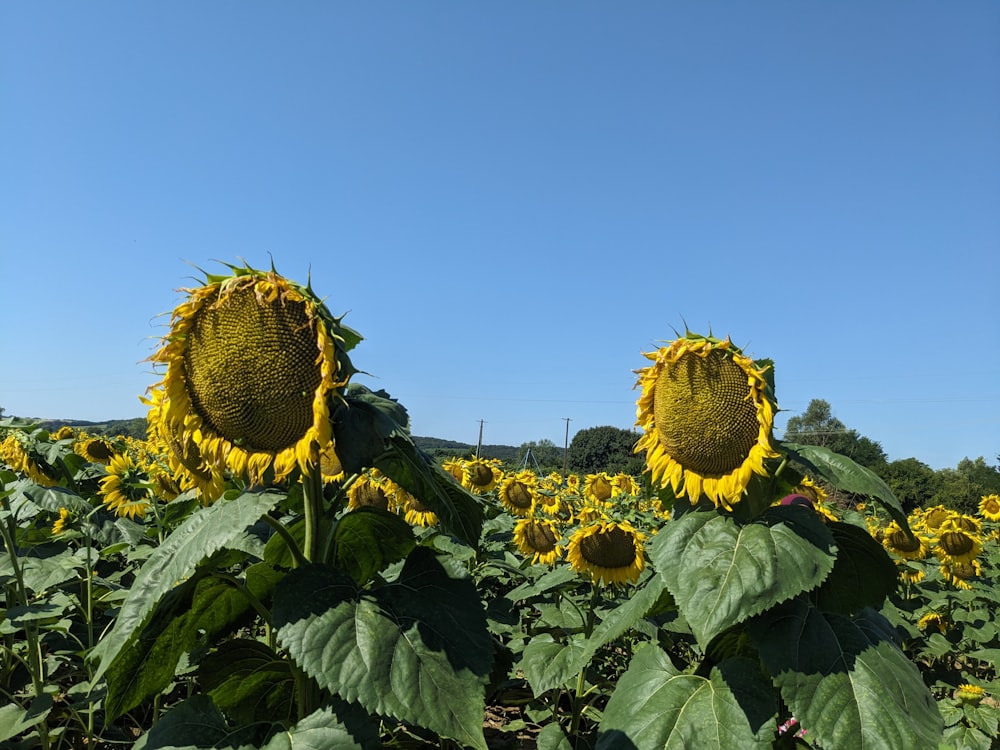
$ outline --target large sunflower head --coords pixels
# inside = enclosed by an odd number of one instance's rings
[[[765,459],[777,457],[771,438],[776,407],[765,375],[768,367],[760,368],[728,339],[721,340],[689,333],[655,352],[644,355],[654,363],[638,372],[641,395],[637,403],[637,425],[645,431],[635,446],[636,453],[645,451],[647,466],[654,482],[664,487],[669,483],[677,495],[685,495],[694,503],[704,493],[715,505],[730,509],[739,501],[753,474],[766,475]]]
[[[521,471],[514,474],[509,474],[502,480],[497,490],[497,496],[503,506],[511,513],[516,516],[525,517],[531,514],[538,499],[537,487],[537,479],[531,471]]]
[[[942,525],[933,552],[945,565],[953,565],[971,562],[981,554],[983,548],[981,539],[979,535],[965,530],[955,521],[951,520]]]
[[[906,560],[921,560],[927,557],[929,553],[929,546],[927,540],[921,535],[917,533],[909,533],[899,525],[896,521],[892,521],[886,528],[880,541],[887,550]]]
[[[257,483],[269,469],[277,482],[287,477],[297,466],[305,473],[320,470],[321,457],[332,448],[331,407],[354,372],[346,353],[361,338],[334,318],[309,285],[303,287],[271,271],[232,267],[228,276],[207,275],[203,286],[186,290],[189,298],[172,312],[171,329],[151,361],[167,366],[161,386],[163,394],[149,416],[158,420],[157,431],[181,465],[207,483],[226,469]]]
[[[613,584],[623,584],[636,581],[644,567],[644,542],[647,536],[636,529],[628,522],[600,521],[582,527],[572,534],[568,542],[567,558],[571,566],[579,573],[587,576],[596,583]]]

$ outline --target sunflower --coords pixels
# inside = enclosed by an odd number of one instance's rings
[[[962,528],[956,520],[950,520],[941,526],[938,533],[937,543],[933,550],[936,556],[946,565],[970,562],[979,556],[982,551],[982,543],[979,535],[969,532]]]
[[[351,485],[348,490],[348,508],[352,510],[362,507],[372,507],[384,510],[390,510],[392,490],[387,490],[384,480],[373,472],[360,475]]]
[[[899,564],[899,569],[898,571],[900,580],[911,585],[916,584],[924,580],[926,574],[921,570],[917,570],[903,564]]]
[[[597,583],[612,584],[623,584],[636,581],[644,567],[644,548],[645,534],[637,530],[628,522],[602,521],[583,526],[573,533],[568,542],[567,558],[573,569]]]
[[[1000,521],[1000,495],[996,494],[982,496],[979,506],[979,513],[986,520],[995,522]]]
[[[74,446],[74,452],[92,463],[96,463],[104,465],[108,465],[117,454],[117,452],[110,442],[103,438],[99,437],[93,437],[82,440]]]
[[[464,466],[464,473],[462,482],[466,488],[478,493],[485,493],[495,488],[503,476],[495,461],[479,458],[468,461]]]
[[[941,505],[937,505],[924,510],[919,516],[916,523],[929,531],[936,533],[941,526],[952,517],[953,511]]]
[[[29,444],[30,438],[20,431],[11,431],[0,444],[0,461],[8,465],[13,470],[26,476],[40,486],[53,486],[59,483],[54,477],[55,472],[36,452]]]
[[[102,503],[118,516],[127,518],[144,517],[149,507],[151,495],[148,475],[136,466],[131,457],[125,454],[119,454],[112,458],[108,466],[108,475],[100,481],[100,493],[103,497]]]
[[[944,618],[938,613],[933,611],[925,614],[918,620],[917,627],[921,630],[926,630],[933,628],[944,634],[948,628],[948,624]]]
[[[642,392],[637,404],[637,423],[645,432],[635,446],[636,453],[644,451],[653,482],[663,487],[669,483],[676,494],[685,494],[694,503],[703,494],[728,510],[739,501],[753,474],[767,475],[763,460],[778,456],[771,443],[775,407],[765,376],[766,368],[759,368],[727,339],[723,341],[689,334],[654,352],[645,355],[654,364],[637,372]]]
[[[504,507],[512,514],[523,517],[531,514],[538,498],[536,487],[537,480],[533,472],[527,471],[521,471],[504,478],[498,487],[497,496]]]
[[[641,488],[639,484],[633,476],[622,473],[617,473],[612,479],[612,485],[614,489],[614,494],[622,494],[636,496],[640,494]]]
[[[58,517],[53,524],[51,531],[52,535],[55,536],[61,534],[65,531],[66,524],[70,516],[70,511],[65,508],[60,508]]]
[[[982,576],[982,570],[979,560],[973,559],[968,562],[959,562],[947,564],[942,564],[939,569],[942,576],[957,588],[968,590],[972,588],[967,579]]]
[[[611,475],[606,472],[600,472],[586,475],[583,482],[583,496],[589,500],[601,503],[608,501],[613,495],[615,491]]]
[[[73,438],[75,434],[73,428],[67,425],[63,425],[52,434],[52,440],[58,441]]]
[[[438,522],[438,516],[411,493],[397,486],[393,495],[393,502],[403,515],[407,523],[413,526],[424,527],[435,526]]]
[[[442,467],[460,483],[462,483],[465,474],[464,463],[462,459],[455,457],[443,461]]]
[[[929,552],[928,542],[921,535],[908,533],[893,520],[884,531],[881,542],[887,550],[906,560],[920,560],[926,558]]]
[[[538,563],[550,565],[554,563],[562,553],[561,536],[555,522],[549,519],[521,518],[515,526],[513,537],[518,550],[526,557],[530,558],[533,564]]]
[[[354,371],[345,352],[361,338],[339,324],[309,287],[296,284],[275,273],[231,266],[232,276],[207,276],[204,286],[185,290],[189,298],[173,311],[170,331],[150,361],[167,366],[161,384],[163,393],[157,406],[158,432],[178,461],[203,485],[227,470],[258,483],[270,469],[276,482],[285,479],[297,467],[307,474],[316,471],[322,455],[333,446],[330,410]]]
[[[981,687],[967,683],[959,684],[955,697],[963,703],[969,703],[977,705],[980,703],[985,695],[985,690]]]

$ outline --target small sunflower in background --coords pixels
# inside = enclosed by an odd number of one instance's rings
[[[947,622],[943,616],[937,612],[932,611],[923,615],[918,621],[917,626],[920,630],[925,630],[934,629],[943,634],[946,632],[949,626]]]
[[[51,533],[54,536],[62,534],[66,529],[67,522],[69,521],[71,514],[67,508],[60,508],[58,512],[58,516],[52,526]]]
[[[202,490],[217,488],[217,477],[227,470],[256,484],[269,472],[273,473],[274,481],[284,481],[297,467],[305,474],[317,471],[321,456],[332,449],[331,408],[354,372],[346,353],[361,337],[341,325],[308,285],[304,287],[275,273],[230,266],[231,276],[207,275],[202,287],[184,290],[189,298],[173,311],[169,332],[150,361],[166,367],[158,398],[151,399],[158,435]]]
[[[562,555],[561,534],[555,522],[551,519],[537,518],[522,518],[516,523],[513,534],[514,541],[519,551],[534,564],[539,563],[548,565],[552,564]]]
[[[462,483],[465,475],[464,462],[461,458],[454,457],[443,461],[442,466],[445,471],[449,473],[457,482]]]
[[[934,534],[936,534],[941,526],[952,517],[953,511],[941,505],[937,505],[924,509],[914,516],[914,526],[920,527]]]
[[[966,683],[959,685],[954,697],[963,703],[967,703],[977,705],[982,701],[985,696],[985,691],[982,687]]]
[[[361,475],[351,484],[347,491],[348,499],[348,509],[353,510],[362,507],[371,507],[388,511],[392,507],[394,490],[388,488],[385,480],[375,469]]]
[[[504,476],[496,461],[480,458],[475,458],[465,463],[462,483],[468,489],[477,493],[485,493],[495,488]]]
[[[570,536],[567,548],[567,560],[575,571],[597,583],[608,585],[620,585],[637,581],[645,566],[644,547],[646,535],[634,528],[629,522],[599,521],[582,526]]]
[[[63,425],[52,434],[52,440],[57,441],[71,439],[74,437],[75,433],[72,427],[67,425]]]
[[[983,518],[989,521],[994,522],[1000,521],[1000,495],[996,494],[991,494],[982,496],[978,507],[979,513]]]
[[[942,576],[950,583],[957,588],[967,590],[971,589],[972,585],[967,580],[971,578],[977,578],[982,576],[982,567],[978,559],[973,559],[967,562],[955,562],[942,564],[939,569]]]
[[[438,517],[429,507],[425,505],[416,497],[402,488],[397,486],[393,495],[393,503],[404,518],[411,526],[422,527],[431,527],[438,524]]]
[[[100,481],[100,493],[103,497],[102,504],[118,516],[131,519],[144,517],[149,509],[152,498],[150,479],[146,472],[135,465],[131,457],[126,454],[119,454],[112,458],[107,468],[108,474]]]
[[[606,472],[600,472],[589,474],[584,478],[582,494],[586,500],[602,503],[609,501],[615,492],[612,476]]]
[[[923,560],[929,555],[929,545],[926,539],[918,533],[907,533],[896,521],[892,521],[884,530],[880,540],[885,549],[906,560]]]
[[[982,553],[982,543],[978,534],[972,533],[962,528],[956,520],[949,520],[939,528],[937,542],[934,547],[933,552],[943,564],[951,566],[958,564],[970,563]]]
[[[84,437],[74,445],[74,452],[90,462],[105,465],[109,465],[111,461],[118,453],[109,441],[101,437]]]
[[[753,474],[766,475],[764,460],[778,456],[771,439],[776,408],[765,373],[769,367],[760,368],[728,339],[722,341],[690,333],[645,356],[654,364],[637,372],[642,392],[637,403],[637,425],[645,432],[636,445],[635,452],[644,452],[653,482],[662,487],[670,485],[675,493],[686,495],[693,504],[704,493],[715,505],[730,510],[740,500]]]
[[[40,486],[52,486],[57,485],[58,481],[55,477],[55,470],[46,463],[42,457],[37,454],[30,444],[30,438],[19,431],[11,431],[0,444],[0,461],[8,465],[16,472],[23,474]]]
[[[618,473],[612,479],[612,485],[614,489],[614,494],[623,494],[632,496],[636,496],[640,494],[641,488],[639,484],[633,476],[622,473]]]
[[[507,476],[501,481],[497,490],[497,497],[505,509],[514,515],[521,517],[529,516],[533,512],[535,505],[538,500],[537,486],[537,479],[533,472],[525,470]]]

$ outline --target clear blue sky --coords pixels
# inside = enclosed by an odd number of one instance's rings
[[[413,433],[475,443],[481,424],[484,443],[563,442],[566,429],[635,424],[635,371],[674,328],[729,335],[753,357],[775,359],[780,428],[814,398],[824,398],[847,426],[881,443],[891,459],[915,457],[937,469],[1000,452],[1000,4],[993,2],[553,2],[542,3],[358,2],[5,3],[0,10],[0,255],[3,298],[0,403],[10,416],[104,420],[145,415],[138,396],[158,379],[146,363],[183,286],[194,284],[192,264],[217,272],[213,259],[275,267],[290,278],[312,281],[333,312],[367,338],[352,355],[368,386],[385,389],[409,408]]]

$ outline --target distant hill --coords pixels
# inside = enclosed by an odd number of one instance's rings
[[[140,439],[146,438],[147,421],[144,417],[126,420],[113,420],[105,422],[96,422],[84,420],[43,420],[36,422],[39,427],[52,432],[65,425],[78,429],[82,429],[94,435],[127,435]],[[468,443],[427,436],[411,436],[415,445],[428,454],[436,458],[467,457],[475,455],[476,446]],[[514,446],[490,444],[484,445],[480,449],[480,456],[486,458],[494,458],[507,462],[515,462],[519,448]]]

